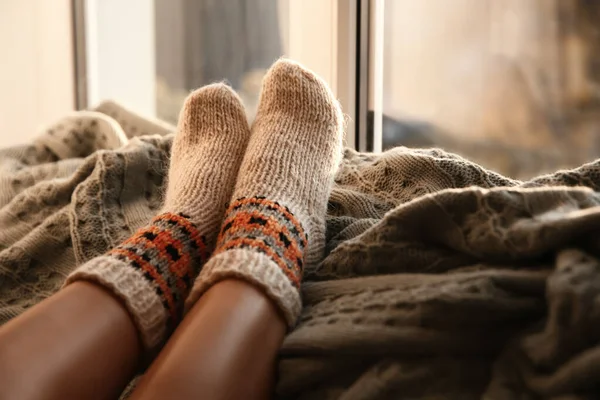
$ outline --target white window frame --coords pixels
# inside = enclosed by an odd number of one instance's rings
[[[358,0],[289,0],[289,15],[289,57],[302,63],[313,70],[326,80],[341,104],[347,119],[346,130],[346,145],[350,147],[356,147],[355,131],[355,125],[357,113],[356,106],[356,84],[357,70],[356,66],[357,48],[356,43],[357,33]]]
[[[385,0],[371,0],[369,5],[370,11],[370,20],[369,33],[370,39],[369,58],[369,88],[368,101],[369,107],[373,112],[372,149],[367,149],[377,153],[382,151],[382,145],[383,141],[382,132],[383,89],[384,48]]]

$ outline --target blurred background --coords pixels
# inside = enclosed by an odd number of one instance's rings
[[[29,141],[42,126],[72,110],[90,107],[105,99],[113,99],[140,113],[175,123],[183,100],[192,89],[224,79],[241,94],[252,120],[263,74],[273,61],[283,55],[296,59],[318,72],[332,86],[348,117],[347,145],[363,151],[380,151],[396,146],[443,147],[512,177],[521,178],[587,163],[600,155],[600,28],[600,2],[591,0],[55,0],[0,0],[0,46],[3,50],[0,66],[0,146]]]
[[[158,116],[171,122],[176,122],[182,101],[190,90],[215,81],[226,80],[241,96],[252,119],[255,111],[262,78],[267,68],[278,58],[288,53],[289,0],[230,0],[226,1],[210,0],[154,0],[155,30],[156,86],[156,112]]]

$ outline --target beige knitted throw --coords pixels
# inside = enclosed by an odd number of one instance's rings
[[[600,390],[600,257],[600,161],[525,182],[513,181],[444,151],[397,148],[376,156],[347,150],[331,196],[328,223],[328,255],[317,270],[309,271],[303,289],[304,308],[298,327],[285,339],[279,364],[278,397],[288,399],[491,399],[596,399]],[[0,150],[0,325],[56,291],[73,267],[108,250],[144,224],[160,209],[173,128],[161,122],[145,120],[113,103],[105,103],[94,112],[76,113],[47,128],[32,145]]]

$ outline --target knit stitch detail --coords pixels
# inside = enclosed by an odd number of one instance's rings
[[[144,278],[152,284],[157,295],[161,298],[163,306],[170,316],[173,326],[180,320],[183,301],[191,289],[194,279],[202,266],[208,258],[208,253],[205,239],[185,214],[164,213],[154,218],[151,224],[139,230],[131,237],[110,251],[106,254],[126,263],[133,268],[142,272]]]
[[[307,236],[300,222],[288,208],[274,201],[269,200],[264,197],[253,197],[249,198],[241,198],[233,202],[229,208],[218,239],[218,246],[215,252],[217,254],[233,249],[252,249],[271,258],[282,271],[296,289],[299,290],[303,272],[304,260],[304,253],[307,243]]]

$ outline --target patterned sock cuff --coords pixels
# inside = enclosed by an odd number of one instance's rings
[[[156,347],[157,336],[165,336],[174,329],[181,318],[184,301],[200,269],[208,257],[208,252],[205,239],[185,214],[164,213],[154,218],[152,222],[103,256],[94,259],[80,267],[69,276],[66,284],[79,280],[89,280],[102,284],[122,299],[135,321],[147,347]],[[151,302],[155,308],[160,305],[161,310],[150,310],[146,309]],[[165,334],[157,335],[158,330]]]
[[[303,262],[304,250],[307,244],[307,237],[302,226],[291,211],[286,207],[262,197],[240,198],[231,204],[221,230],[215,255],[231,249],[251,249],[270,257],[287,277],[295,288],[299,291],[303,272]]]
[[[197,281],[187,305],[188,308],[211,286],[219,281],[229,278],[243,279],[262,288],[280,307],[289,324],[293,326],[300,307],[299,293],[303,272],[303,263],[304,251],[307,245],[307,236],[300,222],[287,207],[263,197],[239,198],[229,208],[218,239],[218,244],[213,257]]]

